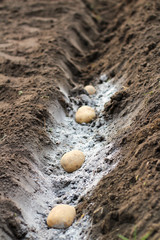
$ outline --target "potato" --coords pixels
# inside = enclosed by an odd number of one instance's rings
[[[69,152],[64,154],[63,157],[62,157],[60,162],[62,167],[63,167],[65,171],[70,173],[74,171],[75,171],[81,167],[84,162],[85,158],[85,156],[82,151],[77,150],[73,150]]]
[[[92,108],[88,106],[84,106],[80,107],[76,113],[75,118],[76,122],[81,123],[88,123],[92,121],[96,116],[95,110]]]
[[[92,85],[88,85],[83,88],[89,93],[87,94],[91,95],[95,94],[96,90]]]
[[[67,228],[72,225],[72,224],[74,220],[76,215],[76,211],[74,207],[69,205],[63,204],[59,204],[51,210],[47,218],[47,225],[50,227],[61,229],[62,228]]]

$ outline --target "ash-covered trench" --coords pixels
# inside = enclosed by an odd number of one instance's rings
[[[48,124],[48,133],[53,144],[53,149],[44,151],[40,160],[44,165],[43,171],[37,168],[36,171],[40,174],[37,180],[40,187],[38,191],[31,195],[32,197],[27,200],[23,195],[16,196],[14,200],[21,207],[23,216],[27,225],[30,230],[24,239],[43,239],[51,240],[65,239],[69,240],[72,239],[76,240],[83,239],[88,239],[87,234],[89,226],[91,226],[91,221],[86,212],[80,219],[76,219],[72,225],[72,226],[67,229],[55,229],[47,227],[46,220],[49,212],[55,205],[60,203],[72,205],[76,207],[78,203],[82,201],[83,197],[88,193],[89,194],[100,179],[115,167],[118,162],[119,156],[119,151],[115,148],[114,144],[111,140],[117,129],[116,125],[114,121],[108,122],[104,119],[102,112],[104,108],[104,104],[109,101],[111,96],[120,89],[121,83],[115,83],[114,79],[108,80],[104,74],[101,78],[106,80],[96,86],[96,94],[89,96],[83,93],[74,97],[68,95],[67,90],[60,88],[65,97],[66,102],[70,103],[69,115],[67,117],[62,107],[57,103],[57,108],[50,109],[50,110],[57,122],[54,126]],[[60,160],[63,154],[74,149],[82,150],[86,157],[84,163],[80,169],[72,173],[68,173],[64,171],[60,164]],[[74,116],[79,104],[88,105],[92,107],[96,110],[97,117],[92,123],[86,124],[78,124],[75,120]],[[32,191],[32,189],[28,189],[28,191]]]

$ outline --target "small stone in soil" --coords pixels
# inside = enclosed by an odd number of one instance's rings
[[[114,163],[113,162],[113,159],[111,159],[107,162],[110,164]]]
[[[59,204],[63,202],[61,201],[63,200],[59,199],[57,200],[57,204]]]
[[[43,137],[41,135],[39,138],[40,141],[43,141]]]
[[[116,196],[114,194],[110,193],[109,196],[110,199],[113,200],[114,200]]]
[[[108,79],[107,75],[105,74],[104,74],[100,76],[99,82],[102,83]]]
[[[110,159],[106,158],[104,159],[105,163],[108,163]]]
[[[96,123],[96,127],[99,128],[105,123],[101,120],[98,120]]]
[[[101,172],[102,170],[102,168],[100,167],[97,168],[97,173]]]
[[[73,195],[72,198],[73,202],[74,201],[78,199],[78,196],[77,195]]]
[[[95,140],[100,142],[105,140],[105,137],[101,135],[96,135],[95,139],[97,139]]]
[[[84,103],[87,104],[91,103],[91,102],[90,98],[86,95],[83,94],[79,96],[81,97],[81,98]]]
[[[94,127],[96,123],[94,122],[92,122],[90,126],[93,127]]]

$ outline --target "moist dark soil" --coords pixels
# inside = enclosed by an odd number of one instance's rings
[[[125,236],[131,240],[136,227],[137,231],[137,240],[149,232],[149,239],[160,240],[160,102],[160,0],[73,0],[38,1],[34,0],[0,0],[0,109],[0,146],[1,150],[0,163],[1,167],[0,182],[0,199],[1,209],[0,213],[1,239],[24,239],[30,230],[22,213],[21,208],[15,201],[17,192],[26,197],[39,191],[38,169],[43,172],[43,163],[37,160],[36,154],[40,156],[44,149],[53,148],[47,129],[48,124],[56,125],[57,108],[62,107],[67,115],[71,105],[66,99],[63,89],[73,96],[83,92],[83,86],[90,83],[96,86],[101,83],[100,75],[106,72],[109,80],[114,78],[114,82],[122,82],[122,89],[112,96],[110,101],[106,103],[102,114],[106,124],[113,122],[121,122],[117,131],[113,133],[112,139],[116,144],[116,148],[120,150],[119,162],[115,169],[105,176],[89,194],[82,198],[77,207],[77,219],[88,213],[93,223],[88,229],[87,239],[95,240],[99,239],[119,239],[118,234]],[[32,186],[33,191],[28,193],[28,186]],[[123,128],[123,123],[128,127]]]

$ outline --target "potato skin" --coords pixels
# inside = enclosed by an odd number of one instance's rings
[[[96,115],[95,110],[92,108],[88,106],[84,106],[80,107],[76,113],[75,118],[76,122],[79,123],[88,123],[92,121],[94,118],[95,120]]]
[[[83,88],[89,93],[87,94],[92,95],[96,93],[96,89],[91,85],[88,85]]]
[[[74,207],[69,205],[63,204],[59,204],[51,210],[47,218],[47,225],[51,228],[56,228],[60,229],[63,228],[67,228],[72,225],[72,224],[74,220],[76,215],[76,211]]]
[[[62,157],[60,162],[62,167],[63,167],[66,172],[70,173],[74,171],[75,171],[81,167],[84,162],[85,158],[85,157],[84,153],[78,150],[73,150],[69,152],[64,154],[63,157]]]

